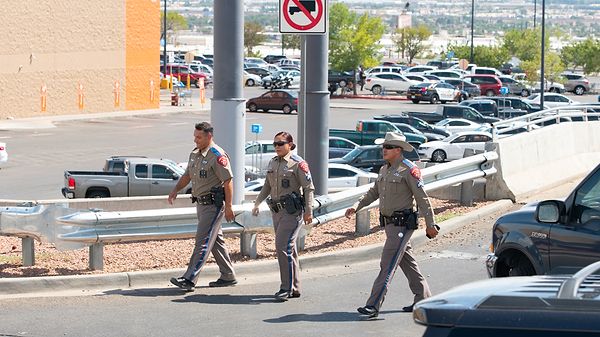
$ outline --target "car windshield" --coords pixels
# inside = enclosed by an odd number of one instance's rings
[[[540,95],[536,94],[532,94],[534,95],[530,95],[529,97],[526,98],[529,100],[534,100]]]
[[[357,157],[359,154],[363,152],[362,149],[358,148],[355,148],[348,153],[342,157],[345,161],[350,161]]]

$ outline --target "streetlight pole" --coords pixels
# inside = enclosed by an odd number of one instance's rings
[[[534,0],[534,18],[533,27],[535,30],[536,26],[536,20],[537,4],[537,0]]]
[[[470,63],[474,63],[474,0],[472,0],[471,20],[471,41],[470,59]]]
[[[542,7],[541,30],[541,66],[540,73],[541,71],[540,88],[540,109],[544,111],[544,102],[545,68],[545,0],[542,0]]]
[[[163,26],[163,36],[164,40],[163,51],[163,73],[166,78],[167,70],[167,0],[164,0],[164,5]]]

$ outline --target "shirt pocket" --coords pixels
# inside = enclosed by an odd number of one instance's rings
[[[402,176],[394,176],[388,179],[388,186],[390,187],[390,191],[395,194],[397,194],[402,193],[405,186]]]

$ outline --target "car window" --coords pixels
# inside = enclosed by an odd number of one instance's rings
[[[329,178],[350,177],[354,176],[357,174],[356,173],[350,170],[339,168],[329,168],[328,172],[329,176]]]
[[[275,151],[274,145],[270,143],[265,145],[264,145],[263,149],[265,150],[265,153],[274,153]]]
[[[453,140],[451,143],[462,143],[467,142],[467,135],[462,135],[464,136],[460,136]]]
[[[452,121],[447,124],[447,125],[452,126],[469,126],[470,124],[470,123],[463,121]]]
[[[469,118],[474,119],[479,117],[477,113],[469,109],[467,109],[463,111],[463,114],[464,118],[469,119]]]
[[[396,131],[396,128],[392,125],[386,123],[384,124],[380,124],[379,132],[381,133],[392,132]]]
[[[259,153],[260,145],[258,144],[254,144],[245,148],[245,154],[254,154]]]
[[[373,160],[378,159],[378,152],[382,152],[378,149],[370,149],[365,151],[358,156],[361,160]]]
[[[155,179],[173,179],[174,176],[174,172],[170,170],[170,169],[163,165],[152,165],[152,178]]]
[[[590,222],[592,222],[597,228],[600,223],[600,169],[582,185],[576,193],[574,204],[574,214],[576,222],[583,224]]]
[[[148,165],[146,164],[137,164],[136,167],[135,174],[136,178],[148,178]]]
[[[556,96],[558,102],[565,102],[565,103],[569,102],[569,99],[565,97],[560,96]]]

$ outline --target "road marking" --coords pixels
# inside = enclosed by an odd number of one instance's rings
[[[138,126],[133,126],[129,128],[134,129],[138,129],[147,128],[151,128],[154,126],[150,125],[140,125]]]
[[[444,250],[443,251],[437,252],[433,252],[428,254],[430,258],[449,258],[465,260],[471,260],[484,259],[486,255],[479,255],[463,252]]]
[[[13,137],[9,136],[1,136],[0,139],[10,139]]]
[[[186,125],[191,123],[183,122],[174,122],[176,123],[172,123],[166,124],[171,126]]]
[[[55,134],[49,133],[35,133],[31,135],[34,136],[50,136]]]

